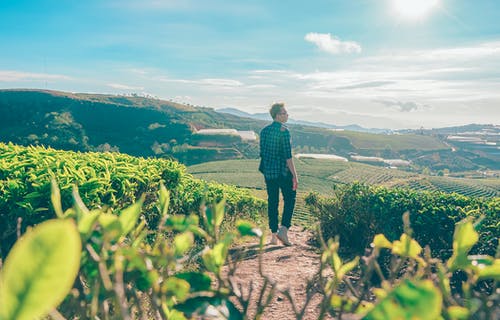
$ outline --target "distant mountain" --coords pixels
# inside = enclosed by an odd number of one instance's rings
[[[467,125],[447,127],[427,129],[423,128],[419,129],[412,129],[398,130],[398,132],[403,133],[414,133],[423,134],[421,133],[430,134],[454,134],[454,135],[467,133],[466,134],[472,133],[479,134],[489,134],[500,135],[500,124],[467,124]]]
[[[341,129],[345,130],[361,132],[380,133],[388,133],[392,130],[387,129],[369,128],[365,128],[355,124],[351,125],[342,126],[336,125],[320,122],[315,122],[299,120],[296,120],[292,118],[289,118],[288,123],[291,124],[296,124],[300,125],[331,129]],[[251,114],[240,110],[235,108],[222,108],[214,110],[217,112],[225,113],[248,118],[262,120],[271,121],[272,119],[269,113],[257,113]]]

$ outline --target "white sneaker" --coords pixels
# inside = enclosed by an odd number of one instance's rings
[[[271,245],[276,245],[278,241],[277,235],[276,233],[272,233],[271,239],[269,243]]]
[[[292,244],[288,239],[287,233],[288,229],[284,226],[281,226],[278,230],[277,234],[277,238],[285,245],[287,246],[291,246]]]

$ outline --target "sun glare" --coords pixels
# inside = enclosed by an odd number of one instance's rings
[[[432,9],[438,5],[439,0],[392,0],[394,10],[395,10],[396,14],[402,18],[415,20],[420,19],[426,16]]]

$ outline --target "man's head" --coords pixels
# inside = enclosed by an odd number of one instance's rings
[[[288,119],[288,114],[285,108],[284,103],[274,103],[269,110],[270,114],[274,121],[285,123]]]

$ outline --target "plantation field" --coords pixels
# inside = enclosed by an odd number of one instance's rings
[[[306,193],[313,191],[326,195],[330,194],[334,185],[358,182],[389,187],[400,187],[418,190],[439,191],[477,197],[500,197],[500,179],[496,178],[480,179],[468,179],[432,176],[358,163],[312,159],[293,159],[299,175],[299,193]],[[196,177],[206,180],[229,184],[252,189],[266,189],[263,177],[258,170],[259,160],[229,160],[201,164],[188,167],[188,171]]]
[[[447,145],[432,136],[414,135],[407,134],[403,135],[388,135],[367,133],[351,131],[338,131],[333,133],[336,136],[348,138],[353,146],[359,149],[384,149],[389,148],[395,151],[408,150],[439,150],[450,149]]]

